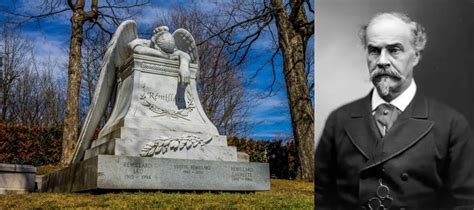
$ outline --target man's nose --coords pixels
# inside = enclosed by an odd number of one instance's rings
[[[385,69],[391,66],[390,65],[390,64],[387,53],[385,49],[384,48],[381,52],[379,58],[378,56],[377,64],[378,68],[381,68]]]

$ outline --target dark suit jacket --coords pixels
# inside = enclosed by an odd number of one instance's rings
[[[317,209],[356,209],[365,207],[369,199],[375,196],[379,178],[390,188],[390,195],[393,199],[392,208],[423,209],[451,208],[455,206],[472,206],[467,209],[473,209],[474,199],[474,142],[467,120],[460,114],[449,107],[438,102],[426,98],[418,91],[414,98],[389,131],[386,136],[382,138],[378,130],[371,111],[371,94],[361,99],[339,108],[330,115],[328,119],[316,152],[315,204]]]

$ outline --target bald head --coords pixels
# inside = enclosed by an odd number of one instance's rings
[[[411,38],[410,42],[417,52],[422,52],[426,44],[427,38],[424,28],[419,24],[410,19],[407,15],[394,12],[389,13],[381,13],[376,15],[370,20],[368,24],[363,26],[360,31],[359,34],[362,43],[365,48],[367,47],[367,34],[374,25],[379,29],[385,24],[389,23],[393,24],[397,24],[399,29],[405,31],[409,34]]]

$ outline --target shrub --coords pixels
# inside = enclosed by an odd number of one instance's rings
[[[50,127],[32,126],[10,125],[0,124],[0,163],[23,164],[27,164],[37,166],[53,164],[57,164],[60,160],[61,154],[61,143],[62,131],[60,127]]]
[[[61,156],[61,149],[62,127],[25,126],[0,124],[0,163],[23,164],[27,164],[36,166],[51,165],[55,165],[59,163]],[[228,144],[232,146],[236,146],[238,151],[247,153],[251,162],[264,162],[269,163],[270,169],[270,173],[273,178],[292,179],[296,178],[296,167],[295,163],[296,151],[295,145],[292,141],[278,140],[265,141],[234,137],[227,137]]]
[[[292,141],[276,140],[267,141],[259,140],[248,140],[244,138],[232,137],[228,137],[227,141],[229,145],[237,147],[237,151],[247,153],[251,162],[265,162],[269,163],[270,169],[270,173],[273,178],[292,179],[296,178],[296,162],[295,158],[296,152],[296,147]]]

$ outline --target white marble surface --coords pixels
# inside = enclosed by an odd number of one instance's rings
[[[159,154],[155,154],[151,157],[160,158],[182,159],[203,160],[226,161],[237,161],[237,149],[233,146],[219,146],[206,144],[188,148],[185,146],[182,148],[177,148],[173,149],[168,146],[166,152],[160,152]],[[144,156],[140,154],[143,148],[148,144],[154,141],[143,139],[121,139],[117,138],[98,145],[86,151],[85,159],[87,159],[102,154],[126,156]]]
[[[236,191],[265,191],[270,190],[270,172],[268,163],[256,163],[217,161],[191,160],[133,157],[109,155],[100,155],[75,164],[63,170],[47,175],[43,178],[41,190],[45,192],[81,192],[99,189],[106,190],[171,190]]]
[[[191,78],[190,85],[182,86],[178,80],[179,62],[145,55],[134,54],[123,67],[119,70],[118,91],[115,105],[110,118],[102,129],[97,140],[93,141],[90,148],[86,153],[86,159],[102,154],[130,156],[143,156],[146,152],[148,157],[204,160],[237,161],[237,152],[235,147],[228,147],[226,137],[220,136],[216,128],[207,117],[200,103],[196,88],[196,79],[197,65],[190,65]],[[159,152],[160,148],[153,151],[143,152],[147,147],[151,147],[159,139],[165,139],[169,140],[165,153]],[[195,146],[186,145],[184,139],[188,136],[193,136],[200,141],[206,141],[203,145]],[[173,144],[181,144],[180,149],[173,150]]]
[[[158,139],[167,139],[171,150],[177,144],[187,149],[165,154],[156,151],[153,157],[164,158],[183,158],[203,160],[216,160],[237,161],[237,156],[235,148],[227,147],[226,136],[220,136],[217,129],[207,117],[200,102],[196,86],[196,76],[199,69],[198,55],[195,41],[191,34],[185,29],[178,29],[172,35],[166,26],[161,26],[156,28],[150,40],[138,39],[135,21],[125,21],[118,28],[107,48],[99,81],[74,154],[73,164],[83,160],[86,153],[88,158],[100,154],[109,154],[135,156],[146,153],[149,157],[151,153],[148,149],[159,146],[150,144]],[[92,136],[110,100],[113,88],[116,90],[115,103],[111,114],[98,136],[98,140],[92,141]],[[200,149],[186,145],[188,141],[192,144],[200,144]]]

